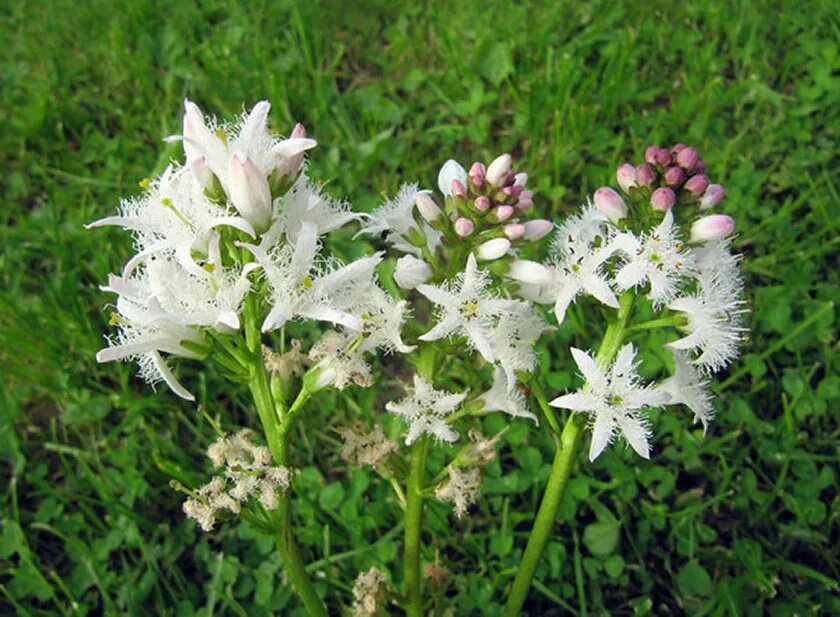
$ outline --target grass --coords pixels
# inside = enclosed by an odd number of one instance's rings
[[[0,176],[0,457],[9,480],[0,497],[0,614],[296,615],[301,610],[279,578],[280,563],[272,546],[244,526],[228,526],[207,537],[185,520],[169,479],[197,480],[205,475],[203,452],[214,432],[193,407],[137,381],[130,366],[94,364],[109,314],[97,285],[130,253],[129,237],[116,231],[86,232],[81,225],[113,211],[119,196],[135,193],[139,179],[158,173],[177,149],[159,139],[178,130],[183,97],[227,117],[264,96],[273,102],[272,121],[283,130],[302,120],[322,144],[312,158],[312,170],[337,195],[351,195],[358,209],[369,210],[404,179],[431,185],[444,158],[488,160],[501,150],[513,152],[538,188],[537,207],[561,217],[651,142],[697,144],[727,192],[726,208],[738,222],[752,310],[750,340],[719,394],[717,421],[705,439],[681,418],[663,414],[655,423],[655,457],[649,464],[615,448],[591,466],[580,461],[526,608],[532,615],[812,615],[840,613],[838,541],[837,412],[840,401],[836,330],[838,223],[837,127],[840,123],[838,20],[830,2],[557,3],[437,2],[430,8],[381,0],[363,3],[182,3],[37,0],[2,8]],[[370,392],[357,390],[350,401],[323,398],[292,456],[301,471],[295,501],[302,542],[321,590],[349,604],[349,583],[360,570],[397,563],[401,533],[390,489],[364,470],[346,470],[335,454],[333,427],[378,406]],[[423,558],[439,558],[456,573],[446,599],[457,615],[493,615],[512,578],[550,462],[550,442],[519,422],[506,433],[500,461],[489,467],[480,507],[462,523],[450,524],[446,507],[431,505]],[[187,377],[207,411],[228,427],[256,422],[244,392],[233,391],[215,374]],[[551,392],[570,386],[573,368],[561,361],[549,378]],[[501,419],[488,418],[487,429],[500,428]]]

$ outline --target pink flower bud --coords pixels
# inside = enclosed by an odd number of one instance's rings
[[[489,198],[485,196],[480,196],[474,200],[474,204],[475,208],[480,212],[485,212],[489,210],[491,206],[491,203]]]
[[[507,196],[516,198],[522,193],[523,189],[522,185],[517,185],[513,184],[515,185],[506,186],[501,189],[503,194]]]
[[[509,251],[511,244],[507,238],[496,238],[487,241],[480,245],[476,250],[476,257],[480,260],[492,260],[497,259],[503,256]]]
[[[627,207],[621,196],[614,190],[608,187],[601,187],[595,191],[593,200],[595,207],[605,215],[611,222],[616,223],[627,215]]]
[[[679,187],[685,180],[685,173],[680,167],[670,167],[665,172],[663,177],[667,185],[673,187]]]
[[[296,123],[296,124],[291,133],[289,138],[306,138],[307,134],[305,127],[302,123]]]
[[[695,195],[700,195],[705,192],[709,185],[708,179],[705,175],[699,174],[700,175],[695,175],[688,179],[684,187],[687,191]]]
[[[427,222],[431,223],[438,219],[442,212],[429,194],[424,191],[419,191],[415,197],[415,203],[421,215]]]
[[[660,187],[652,193],[650,201],[651,205],[655,210],[666,211],[671,209],[676,204],[676,195],[672,189],[664,187]]]
[[[649,186],[655,181],[655,172],[650,164],[643,164],[636,167],[635,173],[636,183],[640,186]]]
[[[628,163],[625,163],[618,167],[616,171],[616,178],[623,191],[628,192],[630,188],[636,186],[636,170],[634,166]]]
[[[671,154],[675,157],[676,157],[678,153],[687,147],[684,143],[679,143],[677,144],[671,148]]]
[[[518,210],[522,213],[526,212],[528,210],[533,206],[533,202],[531,198],[523,198],[521,196],[515,207]]]
[[[510,154],[505,153],[496,158],[488,167],[486,173],[486,178],[489,183],[494,186],[499,187],[505,184],[512,165],[512,158]]]
[[[475,162],[471,167],[468,174],[473,184],[476,188],[480,188],[484,183],[486,171],[484,164],[479,162]]]
[[[553,279],[552,271],[542,264],[528,260],[515,260],[510,265],[507,276],[517,281],[525,283],[540,285],[548,283]]]
[[[723,186],[719,184],[712,184],[708,186],[700,200],[700,208],[705,210],[713,207],[720,203],[725,196],[726,192]]]
[[[707,165],[705,161],[699,160],[693,169],[693,173],[698,174],[705,174],[707,169]]]
[[[645,153],[645,162],[651,165],[656,165],[656,157],[660,149],[658,145],[651,145],[646,148]]]
[[[454,228],[457,235],[461,237],[467,237],[471,235],[474,231],[475,227],[474,223],[470,220],[462,217],[459,217],[454,224]]]
[[[466,199],[467,195],[465,185],[458,179],[452,180],[451,191],[451,195],[458,198]]]
[[[733,218],[727,215],[716,214],[700,218],[692,224],[690,234],[690,242],[706,242],[721,239],[732,233],[735,227],[735,222]]]
[[[524,172],[520,172],[515,174],[514,181],[514,185],[523,187],[524,188],[527,183],[528,179],[528,174]]]
[[[692,147],[686,147],[679,151],[676,156],[676,160],[677,164],[687,170],[692,170],[696,165],[699,160],[699,156],[697,150]]]
[[[552,231],[554,227],[553,223],[551,221],[543,219],[536,219],[524,222],[525,232],[524,239],[534,241],[540,239]]]
[[[524,236],[526,229],[524,225],[517,223],[512,223],[504,226],[503,230],[505,235],[512,240],[520,238]]]
[[[657,165],[662,166],[666,166],[670,164],[672,159],[671,154],[667,149],[660,148],[656,155],[656,161]]]
[[[502,222],[507,220],[513,216],[515,210],[512,206],[506,205],[502,205],[495,208],[494,213],[497,221]]]

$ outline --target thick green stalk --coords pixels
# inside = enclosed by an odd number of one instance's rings
[[[526,599],[536,569],[552,531],[560,503],[569,478],[585,425],[585,418],[579,414],[572,414],[564,426],[552,465],[551,473],[520,564],[503,612],[503,617],[514,617],[520,613]],[[628,320],[632,310],[633,296],[631,292],[627,292],[621,298],[617,316],[608,326],[597,355],[597,360],[603,365],[607,365],[614,357],[620,348],[624,338]]]
[[[410,459],[410,469],[406,489],[404,564],[406,603],[405,609],[408,617],[421,617],[423,613],[422,608],[422,598],[420,556],[420,534],[422,526],[423,496],[425,469],[428,440],[427,436],[423,435],[412,445]]]

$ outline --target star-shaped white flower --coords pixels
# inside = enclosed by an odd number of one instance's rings
[[[440,244],[442,234],[431,227],[424,221],[418,222],[415,218],[415,208],[418,189],[417,184],[404,184],[400,188],[396,197],[388,200],[382,205],[375,209],[367,218],[356,235],[368,234],[377,235],[387,231],[386,240],[397,250],[420,257],[421,249],[410,240],[408,236],[414,236],[421,239],[424,237],[430,251],[434,252]]]
[[[430,434],[444,441],[451,443],[456,441],[459,436],[446,422],[446,417],[456,410],[466,398],[467,393],[451,393],[434,389],[432,385],[421,377],[415,374],[413,387],[407,397],[398,402],[387,402],[386,409],[390,412],[402,416],[409,425],[409,430],[405,441],[408,446],[423,434]]]
[[[516,301],[510,313],[500,318],[491,332],[490,341],[494,356],[507,375],[507,381],[513,389],[516,379],[515,375],[517,371],[532,372],[537,364],[536,344],[544,332],[553,329],[544,319],[540,313],[529,303]]]
[[[577,392],[561,396],[550,402],[552,406],[589,414],[593,419],[591,444],[589,454],[590,460],[594,460],[614,438],[617,430],[641,457],[649,458],[649,432],[645,417],[638,412],[644,408],[662,405],[668,401],[669,395],[646,386],[640,386],[635,363],[635,347],[628,343],[618,353],[611,367],[604,370],[587,352],[571,347],[571,353],[586,382],[585,386]]]
[[[693,275],[695,271],[694,256],[680,240],[674,225],[673,211],[667,210],[661,223],[652,231],[638,238],[631,232],[621,232],[612,241],[612,248],[626,255],[627,261],[616,273],[615,281],[620,289],[625,290],[647,283],[651,286],[648,296],[657,307],[673,299],[679,290],[679,284],[684,277]]]
[[[475,257],[471,254],[464,272],[458,275],[453,284],[443,286],[419,285],[416,289],[439,307],[438,322],[430,331],[419,337],[423,341],[432,341],[454,336],[465,336],[470,344],[489,362],[495,362],[496,356],[491,344],[492,331],[497,321],[515,309],[517,302],[513,300],[490,297],[488,290],[490,283],[489,275],[478,268]]]
[[[538,423],[537,417],[529,411],[525,395],[517,388],[515,383],[510,383],[506,372],[500,367],[496,367],[494,371],[492,388],[484,393],[477,399],[484,403],[482,410],[486,412],[500,411],[514,417],[526,418]]]
[[[667,405],[686,405],[694,414],[694,420],[702,423],[705,435],[709,424],[714,414],[714,408],[712,404],[712,396],[709,390],[709,381],[697,368],[687,353],[677,350],[671,350],[675,363],[675,370],[673,375],[662,382],[657,389],[670,395]]]

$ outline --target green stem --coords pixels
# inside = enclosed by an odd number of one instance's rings
[[[423,613],[420,562],[420,535],[422,524],[423,502],[423,488],[428,440],[427,436],[423,435],[412,445],[410,457],[410,467],[406,491],[404,557],[406,608],[407,617],[421,617]]]
[[[585,418],[579,414],[572,414],[566,422],[560,437],[560,442],[556,450],[550,476],[521,561],[504,609],[502,613],[503,617],[514,617],[519,615],[526,599],[536,569],[552,531],[560,503],[569,478],[585,425]],[[631,292],[627,292],[620,298],[620,305],[616,318],[608,325],[596,358],[602,365],[606,365],[614,358],[621,346],[627,329],[627,322],[631,313],[634,297]]]

